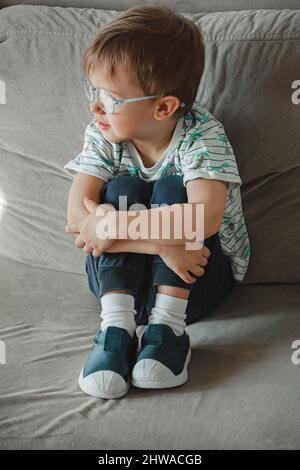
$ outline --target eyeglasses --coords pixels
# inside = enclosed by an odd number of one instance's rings
[[[97,101],[99,101],[101,106],[107,114],[113,114],[115,111],[115,106],[120,105],[126,103],[140,101],[148,99],[152,99],[161,95],[153,95],[135,98],[122,99],[122,100],[116,98],[105,88],[97,88],[93,86],[87,76],[82,76],[80,80],[84,88],[84,92],[90,103]],[[185,103],[181,102],[180,107],[184,107]]]

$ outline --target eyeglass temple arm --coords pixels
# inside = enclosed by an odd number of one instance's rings
[[[130,98],[121,100],[117,100],[119,104],[127,102],[133,102],[140,101],[156,97],[161,96],[159,95],[150,95],[150,96],[134,98]]]
[[[121,100],[117,100],[118,105],[119,104],[129,102],[133,102],[140,101],[156,97],[161,96],[159,95],[151,95],[149,96],[136,98],[132,98]],[[185,103],[181,103],[180,105],[181,107],[185,106]]]

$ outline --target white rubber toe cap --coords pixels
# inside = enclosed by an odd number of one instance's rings
[[[80,388],[86,393],[94,397],[108,399],[119,398],[126,394],[129,390],[130,384],[125,381],[123,377],[119,374],[113,371],[108,370],[95,372],[83,378],[83,368],[79,377],[78,383]]]
[[[143,388],[166,388],[178,386],[184,384],[188,379],[187,367],[191,359],[191,350],[190,348],[182,371],[180,374],[176,375],[166,366],[158,361],[151,359],[142,359],[136,363],[132,371],[131,384],[136,387]]]

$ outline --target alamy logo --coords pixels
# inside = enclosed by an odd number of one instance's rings
[[[0,80],[0,104],[6,104],[6,86],[4,81],[2,80]]]
[[[291,87],[296,90],[292,93],[291,97],[291,100],[293,104],[300,104],[300,80],[294,80],[292,83]]]
[[[6,345],[4,341],[0,340],[0,364],[6,364]]]
[[[295,350],[291,356],[291,360],[294,365],[299,365],[300,363],[300,340],[294,340],[291,346],[293,350],[294,348]]]
[[[193,241],[184,243],[187,250],[198,250],[203,247],[204,233],[204,203],[196,203],[192,205],[186,204],[174,204],[170,206],[167,204],[151,204],[151,209],[158,209],[151,212],[150,225],[151,238],[155,239],[159,239],[161,234],[162,239],[170,239],[170,233],[172,224],[174,228],[174,239],[180,239],[184,236],[188,239]],[[135,203],[130,206],[130,214],[136,218],[130,222],[128,221],[127,202],[127,196],[119,196],[119,210],[117,211],[114,206],[110,204],[98,205],[95,215],[103,217],[97,224],[96,229],[96,234],[99,239],[108,239],[112,233],[113,238],[126,239],[128,233],[131,239],[149,239],[149,229],[147,207],[141,203]],[[117,214],[120,222],[120,226],[116,234],[117,226],[116,220]],[[162,209],[165,209],[162,217],[160,217]],[[110,210],[107,211],[108,206]],[[173,224],[171,223],[173,217]]]

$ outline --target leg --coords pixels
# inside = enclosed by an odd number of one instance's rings
[[[204,245],[210,249],[211,255],[208,260],[208,264],[205,267],[205,272],[203,276],[197,278],[195,284],[190,285],[190,289],[185,289],[164,285],[157,285],[157,292],[184,299],[189,299],[186,311],[186,325],[196,322],[213,311],[232,290],[236,283],[232,272],[231,263],[229,257],[223,253],[218,233],[204,241]],[[147,312],[151,312],[151,310],[155,304],[155,286],[150,286],[147,296],[147,304],[146,308]]]
[[[149,291],[147,301],[147,308],[150,314],[149,323],[142,337],[142,349],[137,358],[132,373],[132,385],[141,388],[167,388],[181,385],[188,380],[187,368],[191,358],[191,350],[189,337],[184,329],[184,325],[191,323],[210,311],[229,293],[234,284],[229,259],[222,251],[218,233],[204,240],[204,244],[210,248],[211,255],[205,268],[204,276],[197,277],[197,281],[193,284],[187,284],[168,267],[159,256],[154,257],[152,269],[153,275],[153,283]],[[169,204],[187,202],[187,196],[181,177],[173,175],[159,179],[154,186],[150,203]],[[158,286],[158,296],[154,287]],[[165,296],[159,295],[165,292]]]
[[[173,295],[173,296],[178,298],[187,299],[189,298],[190,290],[182,288],[174,287],[166,285],[158,285],[157,288],[157,292],[160,293],[167,295]]]
[[[186,323],[187,325],[196,321],[213,310],[231,291],[236,282],[233,278],[229,257],[224,254],[222,250],[218,233],[204,240],[204,244],[210,249],[211,255],[205,268],[205,274],[197,278],[197,281],[193,284],[187,284],[163,262],[159,256],[153,256],[152,272],[153,280],[148,292],[146,308],[149,316],[152,309],[155,304],[156,291],[169,295],[183,299],[188,299],[186,314]],[[182,177],[178,175],[170,175],[162,178],[155,182],[151,198],[150,203],[160,204],[165,203],[170,204],[188,202],[186,191],[182,181]]]
[[[165,264],[160,256],[157,255],[153,257],[153,264],[152,268],[153,276],[153,284],[155,288],[157,286],[158,292],[163,291],[176,292],[178,297],[184,298],[188,298],[190,289],[193,285],[186,283]],[[152,195],[150,200],[150,204],[166,204],[171,205],[177,203],[183,203],[188,202],[187,197],[186,190],[183,184],[182,176],[178,175],[169,175],[171,176],[166,176],[156,181],[154,185]],[[164,286],[164,279],[166,283]]]
[[[80,373],[79,382],[81,389],[90,395],[103,398],[119,398],[127,393],[130,385],[130,375],[137,348],[136,324],[134,316],[134,309],[135,295],[142,286],[148,262],[148,255],[135,253],[104,253],[97,258],[88,253],[86,260],[86,269],[90,289],[99,300],[101,299],[102,309],[101,316],[102,320],[101,327],[94,339],[93,348],[88,359]],[[103,186],[101,201],[111,204],[117,209],[121,210],[119,206],[119,196],[127,196],[125,210],[130,210],[129,206],[135,203],[142,203],[147,207],[150,194],[150,187],[140,178],[128,176],[119,176]]]
[[[87,255],[85,268],[88,275],[88,279],[89,287],[92,292],[99,300],[105,294],[115,292],[131,293],[135,298],[135,306],[137,313],[135,317],[137,325],[147,323],[147,319],[142,317],[145,309],[143,305],[144,301],[145,285],[149,276],[148,275],[149,255],[137,253],[103,253],[100,257],[95,257],[91,254]],[[132,176],[119,176],[104,185],[102,189],[101,201],[111,204],[119,210],[119,196],[127,196],[127,211],[132,204],[140,203],[148,206],[152,189],[150,185],[140,178]]]
[[[146,306],[146,313],[149,318],[152,310],[155,304],[156,292],[184,299],[188,299],[192,285],[186,283],[164,263],[161,257],[157,255],[154,255],[152,263],[152,285],[150,285],[147,293]],[[165,203],[170,204],[187,202],[187,194],[180,175],[169,175],[161,178],[154,183],[150,204],[161,204]]]

